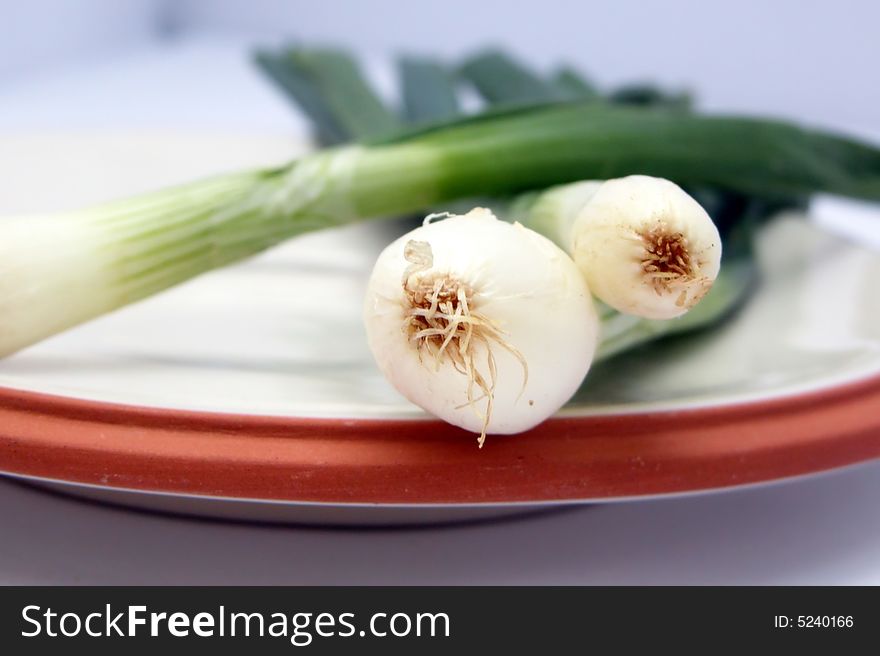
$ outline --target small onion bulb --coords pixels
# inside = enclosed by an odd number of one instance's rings
[[[719,271],[721,254],[721,238],[712,220],[699,204],[676,184],[664,179],[639,175],[606,181],[592,190],[568,229],[571,254],[597,298],[621,312],[653,319],[670,319],[684,314],[708,292]]]
[[[380,254],[369,281],[363,312],[369,346],[383,374],[405,398],[447,422],[480,434],[481,447],[487,433],[508,434],[528,430],[550,416],[573,395],[588,371],[597,343],[599,324],[588,287],[573,261],[549,240],[523,226],[500,221],[487,209],[477,208],[466,214],[433,221],[430,216],[423,225],[395,241]]]

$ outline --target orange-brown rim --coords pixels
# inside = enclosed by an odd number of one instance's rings
[[[339,503],[442,503],[531,502],[644,496],[723,488],[818,472],[880,457],[880,375],[865,380],[785,398],[686,410],[576,418],[553,418],[530,432],[515,436],[489,438],[484,449],[477,449],[474,436],[437,421],[277,417],[174,410],[102,403],[0,387],[0,472],[119,488],[251,499]]]

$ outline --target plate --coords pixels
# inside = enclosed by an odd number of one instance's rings
[[[760,237],[761,285],[749,303],[724,326],[708,334],[636,351],[595,367],[577,396],[556,416],[525,435],[491,438],[478,450],[474,436],[427,417],[400,396],[379,375],[367,348],[359,317],[365,277],[378,251],[407,227],[402,221],[369,223],[303,236],[245,263],[216,272],[54,338],[0,362],[0,471],[86,496],[153,509],[249,519],[335,523],[389,523],[473,518],[569,503],[593,502],[704,492],[807,475],[880,457],[880,293],[880,256],[796,216],[780,216]],[[240,135],[118,134],[0,136],[0,215],[69,208],[225,170],[280,162],[306,147],[290,139]],[[826,222],[847,212],[845,204],[823,203]]]

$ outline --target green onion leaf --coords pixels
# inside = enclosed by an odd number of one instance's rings
[[[489,50],[466,60],[459,69],[460,75],[473,84],[483,98],[490,104],[515,104],[559,101],[566,98],[566,94],[554,84],[543,79],[520,62],[499,50]]]
[[[683,111],[692,110],[693,100],[690,94],[686,92],[668,92],[650,84],[633,84],[623,86],[610,93],[608,97],[609,101],[619,104],[649,107],[660,107]]]
[[[313,131],[318,142],[323,145],[335,145],[349,140],[351,135],[347,129],[342,125],[318,90],[312,82],[305,78],[281,56],[267,52],[258,52],[255,57],[255,62],[266,75],[284,92],[286,96],[294,101],[311,121]]]
[[[357,64],[351,55],[341,50],[325,48],[321,49],[291,48],[278,55],[260,54],[257,61],[305,111],[316,124],[318,134],[327,136],[325,143],[338,143],[392,133],[400,128],[401,122],[393,112],[387,108],[365,79]]]
[[[591,98],[600,99],[600,94],[594,85],[572,68],[567,66],[563,66],[553,73],[552,82],[563,96],[567,99],[589,99]]]
[[[401,92],[404,115],[408,122],[417,124],[426,122],[452,118],[461,113],[458,100],[454,74],[437,60],[423,57],[401,56],[397,62],[401,86]]]

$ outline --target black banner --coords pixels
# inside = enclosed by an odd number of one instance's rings
[[[94,655],[158,649],[164,655],[211,649],[224,653],[330,653],[437,654],[491,647],[492,653],[566,647],[566,651],[616,651],[639,647],[695,648],[705,653],[737,647],[793,648],[807,646],[837,649],[874,643],[879,636],[876,590],[867,588],[505,588],[123,588],[0,588],[0,646],[2,653],[62,653],[61,649],[85,650]]]

